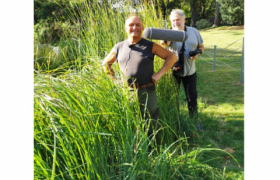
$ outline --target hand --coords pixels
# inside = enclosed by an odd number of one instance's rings
[[[118,79],[114,76],[112,76],[112,78],[114,81],[118,81]]]
[[[162,40],[161,39],[160,44],[164,46],[169,46],[170,45],[170,41],[166,41]]]
[[[198,54],[194,56],[189,57],[191,58],[191,60],[195,60],[200,54]]]
[[[160,75],[159,76],[156,72],[155,74],[153,74],[151,78],[154,84],[156,84],[159,79],[161,78]]]

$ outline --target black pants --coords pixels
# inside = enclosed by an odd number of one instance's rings
[[[187,100],[188,106],[189,114],[191,118],[197,118],[197,92],[196,88],[197,80],[197,76],[196,71],[193,75],[187,76],[184,77],[173,74],[177,82],[178,86],[178,91],[182,80],[184,88],[186,97],[186,102]]]

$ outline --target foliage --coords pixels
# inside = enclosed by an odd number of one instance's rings
[[[196,26],[197,24],[197,29],[204,29],[210,27],[211,25],[206,19],[202,19],[198,21],[197,20]]]
[[[34,58],[35,66],[35,70],[39,70],[44,67],[44,68],[49,70],[54,69],[55,69],[59,66],[65,63],[65,61],[62,55],[61,50],[59,47],[54,47],[50,45],[46,44],[42,44],[44,45],[37,45],[35,48],[35,53],[36,51]]]
[[[88,61],[88,57],[86,55],[78,57],[78,54],[84,54],[84,53],[80,51],[82,46],[83,47],[84,47],[84,43],[83,45],[79,40],[72,38],[73,39],[68,39],[65,41],[61,41],[56,45],[58,46],[54,46],[47,44],[35,44],[34,49],[34,69],[40,73],[46,73],[51,74],[54,76],[56,76],[70,69],[77,68],[82,64],[87,61]]]
[[[197,19],[207,19],[211,17],[215,12],[215,1],[217,0],[200,0],[198,1],[197,2],[197,8],[198,16],[199,18]]]
[[[244,25],[244,0],[220,0],[220,11],[223,22],[223,24],[232,25]]]
[[[168,20],[169,21],[169,16],[172,9],[181,9],[184,11],[185,15],[186,25],[190,25],[191,23],[191,18],[190,1],[184,1],[178,0],[180,1],[174,0],[167,0],[169,1],[163,0],[156,0],[155,3],[156,1],[155,7],[159,6],[164,18]],[[198,14],[198,19],[210,19],[213,15],[214,17],[215,9],[215,0],[199,0],[193,2],[196,3],[196,10]],[[170,22],[168,22],[169,25]]]
[[[49,19],[41,20],[35,25],[34,26],[34,43],[37,44],[43,44],[47,43],[54,44],[59,41],[64,39],[70,35],[69,33],[69,29],[71,29],[71,32],[75,33],[77,36],[79,33],[79,28],[77,24],[74,24],[72,23],[68,20],[63,22],[61,21],[52,21],[52,20],[48,18]]]
[[[121,0],[102,1],[94,0],[34,0],[34,40],[38,41],[42,44],[45,43],[49,43],[53,44],[59,41],[60,39],[65,38],[64,30],[66,26],[71,26],[72,29],[78,30],[75,22],[69,20],[69,7],[73,12],[74,10],[76,15],[75,19],[77,20],[82,19],[79,8],[77,5],[83,2],[90,2],[97,6],[110,7],[112,6],[114,10],[116,6],[122,6],[126,4],[130,3],[132,7],[136,7],[143,3],[148,3],[153,4],[156,11],[157,17],[156,21],[160,21],[164,19],[167,19],[168,28],[170,26],[169,15],[172,9],[178,8],[184,10],[186,17],[186,25],[190,25],[191,21],[190,1],[174,0],[133,0],[135,1]],[[230,1],[222,1],[224,12],[222,9],[221,11],[224,24],[244,24],[243,16],[244,8],[244,4],[242,0],[232,0]],[[200,0],[194,1],[196,4],[196,10],[198,14],[197,20],[205,19],[210,20],[215,16],[215,0]],[[95,11],[94,7],[91,11]]]
[[[34,23],[36,24],[41,20],[43,20],[48,18],[55,19],[54,12],[60,9],[58,5],[52,1],[48,0],[34,0]]]
[[[64,29],[70,29],[74,32],[75,31],[79,31],[77,25],[72,22],[69,18],[69,7],[74,11],[78,11],[76,5],[81,1],[73,0],[35,0],[34,3],[34,39],[35,43],[39,43],[41,44],[45,43],[49,43],[53,44],[66,37]]]

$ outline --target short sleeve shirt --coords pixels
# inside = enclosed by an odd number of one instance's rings
[[[203,40],[200,34],[196,28],[184,26],[187,28],[188,39],[183,43],[185,43],[184,54],[184,71],[178,76],[188,76],[193,74],[196,72],[195,61],[190,59],[189,52],[197,49],[199,45],[203,43]],[[182,47],[182,42],[172,42],[169,48],[169,50],[178,55],[176,56],[179,57],[179,53]]]

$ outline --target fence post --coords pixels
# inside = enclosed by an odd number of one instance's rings
[[[216,60],[216,45],[214,45],[214,53],[213,66],[213,70],[215,70]]]
[[[243,40],[242,53],[241,64],[241,68],[240,83],[243,84],[244,82],[244,38],[243,36]]]

